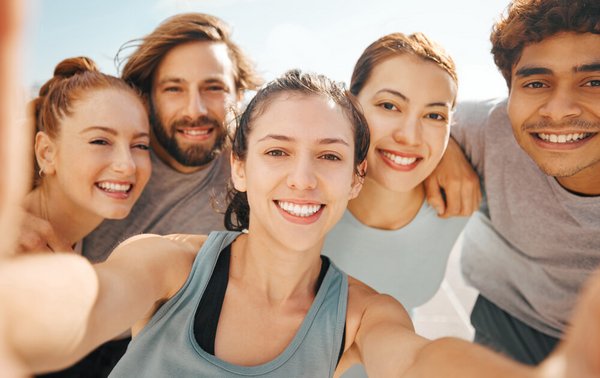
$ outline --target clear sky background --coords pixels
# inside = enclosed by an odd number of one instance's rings
[[[491,58],[489,36],[493,23],[505,9],[510,0],[172,0],[31,0],[31,9],[26,42],[27,46],[24,70],[24,84],[28,87],[40,85],[51,77],[55,65],[63,58],[84,55],[94,59],[105,73],[118,74],[113,58],[120,46],[127,41],[147,35],[164,19],[177,13],[193,11],[216,15],[231,25],[234,39],[253,59],[264,78],[271,79],[291,68],[299,68],[325,74],[336,80],[348,82],[355,62],[364,48],[380,36],[393,32],[411,33],[421,31],[444,46],[456,61],[459,75],[459,99],[484,99],[507,95],[506,86]]]

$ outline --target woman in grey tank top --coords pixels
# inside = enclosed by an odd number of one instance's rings
[[[106,262],[87,268],[80,266],[66,271],[67,275],[78,273],[81,291],[71,299],[80,303],[67,319],[55,319],[45,336],[44,350],[16,348],[38,370],[57,368],[73,360],[95,345],[132,327],[134,340],[113,376],[173,377],[208,376],[320,377],[338,375],[355,363],[363,363],[369,375],[385,377],[405,376],[524,377],[539,373],[465,341],[451,338],[431,342],[415,334],[408,314],[397,301],[344,274],[331,264],[317,290],[322,263],[321,249],[325,235],[341,217],[349,200],[357,195],[361,185],[369,139],[364,119],[342,88],[324,77],[291,71],[260,90],[240,119],[232,146],[232,200],[226,215],[226,226],[230,231],[199,235],[141,235],[123,242]],[[214,337],[214,354],[202,350],[194,337],[193,320],[199,297],[214,274],[220,252],[230,245],[229,267],[226,271],[227,284]],[[578,355],[570,344],[555,359]],[[73,338],[56,337],[63,332]]]

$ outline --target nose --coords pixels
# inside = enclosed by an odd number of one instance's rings
[[[112,169],[116,172],[124,176],[130,176],[134,174],[136,170],[136,165],[128,145],[127,147],[119,148],[116,152],[112,162]]]
[[[289,173],[288,172],[287,183],[288,187],[299,190],[308,190],[315,189],[317,185],[316,168],[311,158],[307,156],[305,157],[299,157],[292,162]]]
[[[414,116],[408,116],[395,126],[393,133],[393,139],[398,143],[408,145],[420,145],[422,138],[422,134],[421,123],[419,118]]]
[[[555,122],[559,122],[567,118],[571,118],[580,116],[582,111],[576,100],[575,95],[567,88],[563,88],[557,87],[550,95],[545,103],[541,107],[539,111],[540,115],[548,118]]]
[[[207,114],[207,107],[201,94],[199,91],[193,91],[188,92],[190,93],[187,102],[184,112],[184,116],[194,119]]]

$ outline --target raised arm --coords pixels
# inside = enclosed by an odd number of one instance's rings
[[[427,200],[430,206],[436,209],[439,216],[445,218],[453,216],[468,216],[478,209],[482,198],[479,178],[460,147],[454,139],[450,138],[447,149],[436,169],[428,176],[424,182]],[[445,193],[445,201],[442,195],[442,188]]]

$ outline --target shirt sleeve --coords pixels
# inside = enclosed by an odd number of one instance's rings
[[[485,148],[485,134],[490,112],[498,101],[469,101],[459,103],[455,112],[453,122],[451,128],[451,134],[463,150],[480,177],[483,175]]]

